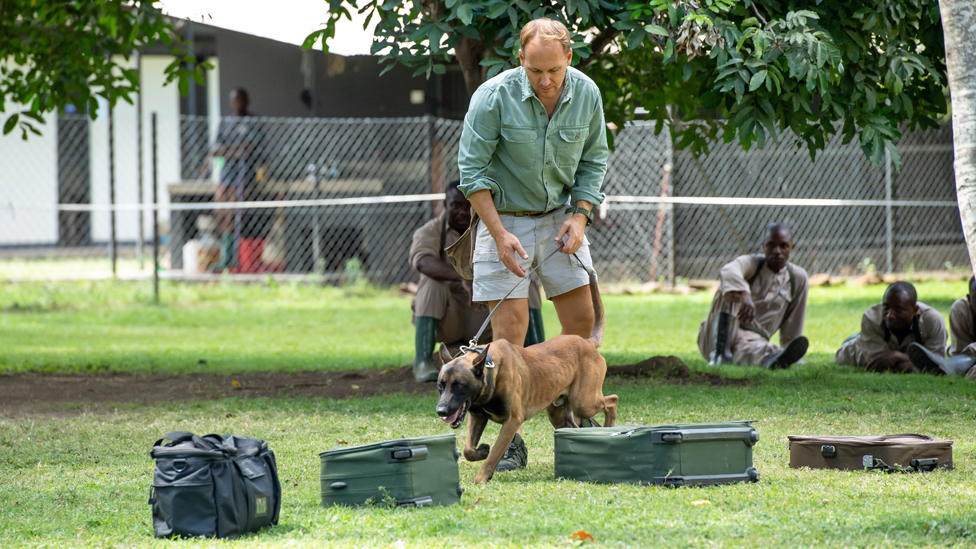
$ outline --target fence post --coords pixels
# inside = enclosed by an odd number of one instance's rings
[[[886,257],[887,273],[893,273],[893,231],[892,208],[891,204],[892,198],[891,171],[891,163],[890,154],[887,148],[885,148],[885,183],[886,219],[885,223],[886,231]]]
[[[158,193],[157,138],[157,113],[153,111],[151,121],[151,133],[152,167],[153,172],[152,179],[152,204],[153,208],[152,219],[153,257],[154,302],[159,304],[159,252],[158,225]]]
[[[136,97],[137,133],[137,183],[138,187],[137,191],[138,199],[140,206],[144,204],[143,160],[143,140],[142,111],[141,90]],[[144,259],[143,252],[145,235],[144,232],[144,210],[140,208],[138,211],[138,239],[136,251],[140,272],[144,267]],[[141,53],[137,48],[136,53],[136,69],[141,87]]]
[[[117,274],[117,252],[115,196],[114,153],[114,132],[113,107],[109,103],[108,114],[108,133],[109,155],[109,197],[111,209],[110,212],[110,241],[109,250],[113,279]]]

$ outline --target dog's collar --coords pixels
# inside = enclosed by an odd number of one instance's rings
[[[495,386],[494,373],[495,365],[489,352],[486,351],[487,355],[485,358],[485,380],[482,391],[478,398],[471,404],[475,405],[481,405],[487,403],[493,395]]]

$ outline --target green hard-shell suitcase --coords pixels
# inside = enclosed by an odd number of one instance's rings
[[[759,473],[753,466],[753,446],[758,442],[759,434],[748,421],[650,426],[623,425],[614,427],[564,428],[555,430],[555,477],[575,480],[605,483],[634,483],[674,487],[681,486],[724,484],[759,480]]]
[[[456,436],[447,434],[382,442],[367,445],[335,449],[320,453],[321,465],[321,490],[323,506],[338,504],[354,505],[371,504],[383,505],[395,500],[398,505],[411,505],[419,507],[430,505],[448,505],[459,503],[462,491],[457,461],[460,455],[456,448]]]

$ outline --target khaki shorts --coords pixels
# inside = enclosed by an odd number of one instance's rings
[[[483,222],[478,224],[477,238],[473,254],[474,273],[473,290],[473,300],[477,302],[499,301],[522,279],[513,273],[500,261],[495,243]],[[554,239],[561,226],[572,215],[565,213],[565,208],[560,208],[546,215],[537,217],[519,217],[500,213],[503,228],[517,237],[528,255],[528,259],[516,258],[524,270],[528,271],[544,260],[557,247]],[[589,277],[581,262],[587,266],[592,267],[588,240],[584,237],[583,244],[574,256],[557,253],[537,270],[536,274],[549,299],[589,284]],[[527,298],[529,294],[529,284],[526,280],[508,297],[512,299]]]

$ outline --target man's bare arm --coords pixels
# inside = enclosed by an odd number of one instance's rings
[[[449,263],[433,255],[425,255],[417,260],[416,267],[419,272],[435,280],[442,281],[462,281],[463,279]]]

